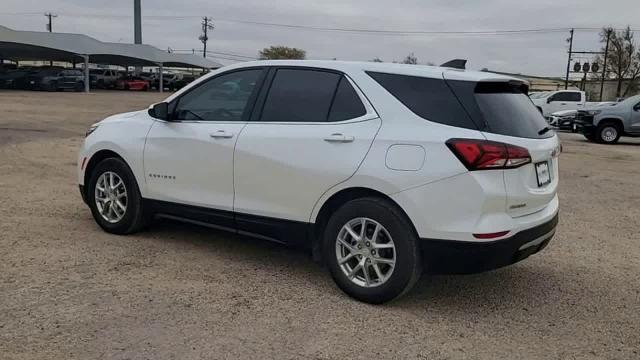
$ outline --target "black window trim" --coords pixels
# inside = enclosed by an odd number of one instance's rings
[[[301,125],[326,125],[350,123],[372,120],[379,117],[374,107],[361,89],[349,75],[339,70],[327,68],[308,66],[281,65],[270,66],[260,93],[254,106],[254,109],[248,121],[251,123],[272,124]],[[355,118],[332,122],[326,121],[317,122],[295,121],[264,121],[260,120],[265,105],[266,99],[274,80],[276,72],[281,69],[300,70],[307,70],[333,73],[341,76],[335,89],[331,103],[328,111],[330,112],[333,105],[339,84],[342,77],[346,78],[354,90],[365,109],[365,114]]]
[[[247,67],[237,68],[222,72],[201,81],[186,90],[168,103],[169,111],[170,116],[168,122],[181,123],[243,123],[248,121],[255,107],[258,95],[262,92],[266,77],[269,70],[267,66],[251,66]],[[248,70],[262,70],[262,72],[259,76],[257,81],[256,86],[248,100],[244,111],[240,121],[220,120],[185,120],[175,119],[175,112],[181,99],[186,95],[203,85],[217,78],[237,72],[246,71]]]

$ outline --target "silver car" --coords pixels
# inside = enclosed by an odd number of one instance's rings
[[[621,136],[640,137],[640,95],[636,95],[616,104],[609,106],[594,107],[578,111],[578,115],[576,121],[577,128],[589,140],[608,144],[612,144],[617,142]]]

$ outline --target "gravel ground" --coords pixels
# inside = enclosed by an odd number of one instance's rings
[[[380,307],[352,301],[338,290],[328,275],[305,254],[264,242],[184,224],[163,222],[136,236],[113,236],[100,231],[79,196],[75,177],[76,153],[86,127],[109,114],[143,107],[162,98],[158,93],[102,92],[91,94],[19,92],[0,92],[0,355],[4,359],[96,359],[299,358],[330,359],[355,358],[450,359],[524,358],[529,359],[639,359],[640,351],[640,141],[624,139],[620,145],[609,146],[587,143],[580,135],[561,133],[565,152],[561,156],[561,217],[556,237],[544,251],[514,266],[478,275],[424,277],[412,292],[398,301]]]

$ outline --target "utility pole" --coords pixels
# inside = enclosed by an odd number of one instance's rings
[[[48,24],[46,25],[46,29],[50,32],[52,32],[52,19],[57,17],[57,15],[49,12],[50,13],[45,13],[44,16],[48,18]]]
[[[565,85],[565,90],[568,89],[568,82],[569,78],[570,66],[572,55],[572,47],[574,35],[574,31],[573,27],[570,31],[570,38],[568,39],[569,43],[569,50],[567,64],[566,70]]]
[[[48,18],[48,24],[46,24],[46,29],[50,32],[52,32],[52,19],[56,17],[57,17],[57,15],[50,12],[46,13],[43,15]],[[50,66],[53,66],[53,62],[51,60],[50,62]]]
[[[613,30],[607,30],[607,40],[605,48],[603,64],[602,77],[601,81],[600,90],[599,101],[602,101],[604,88],[604,82],[607,75],[607,62],[608,52],[611,34]]]
[[[203,44],[203,57],[207,58],[206,57],[207,50],[206,50],[208,38],[208,30],[213,30],[214,28],[214,24],[212,23],[212,19],[209,17],[204,17],[202,23],[202,33],[199,38],[199,39]]]
[[[134,44],[142,44],[142,33],[141,12],[141,0],[134,0]],[[142,70],[142,66],[136,66],[134,69],[134,74],[139,75]]]
[[[142,44],[142,36],[141,13],[141,0],[134,0],[134,43],[137,44]]]

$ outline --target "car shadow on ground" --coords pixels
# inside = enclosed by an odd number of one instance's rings
[[[401,298],[387,305],[396,308],[419,310],[427,309],[448,312],[460,312],[492,309],[498,311],[513,309],[519,310],[544,306],[565,296],[557,289],[590,288],[589,279],[578,271],[563,272],[561,267],[543,260],[546,249],[544,251],[509,267],[483,273],[467,275],[434,275],[424,274],[413,290]],[[203,250],[213,252],[229,261],[245,262],[249,265],[259,264],[275,270],[286,269],[288,277],[302,277],[301,281],[312,281],[315,286],[321,287],[320,292],[341,296],[341,292],[333,283],[327,270],[312,260],[309,252],[289,248],[279,244],[189,224],[163,220],[156,223],[145,235],[159,241],[194,245]]]

